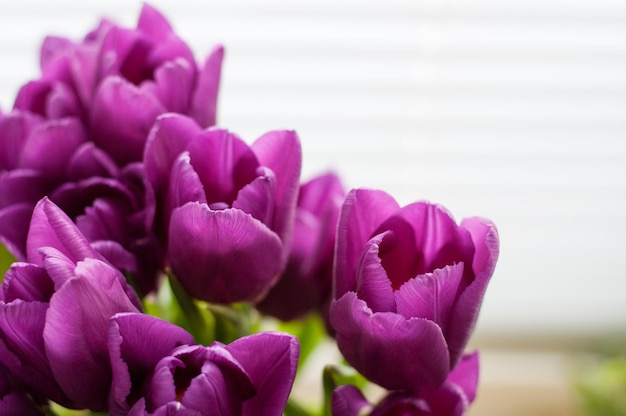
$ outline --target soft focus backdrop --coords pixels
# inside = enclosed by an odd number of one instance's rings
[[[249,142],[271,128],[293,128],[299,132],[304,148],[304,178],[326,169],[338,170],[348,187],[372,187],[386,189],[403,204],[422,198],[444,204],[457,219],[478,214],[493,219],[501,234],[501,259],[485,299],[476,339],[522,347],[526,339],[601,340],[626,329],[626,2],[615,0],[516,0],[512,1],[480,0],[305,1],[251,0],[219,1],[155,0],[150,2],[168,16],[178,34],[191,45],[200,60],[217,41],[226,45],[226,55],[218,116],[219,124],[238,133]],[[142,3],[134,1],[95,2],[26,0],[0,3],[0,109],[9,111],[18,86],[38,75],[38,47],[46,33],[79,39],[105,15],[125,25],[134,25]],[[499,356],[500,366],[511,372],[506,356]]]

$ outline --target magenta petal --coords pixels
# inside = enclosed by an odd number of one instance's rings
[[[446,382],[459,386],[466,396],[469,403],[472,403],[475,399],[477,391],[479,378],[479,355],[478,351],[476,351],[463,355],[463,356],[457,365],[449,375]]]
[[[86,134],[78,119],[67,118],[65,119],[55,120],[49,121],[39,126],[32,131],[26,144],[28,151],[23,153],[21,159],[20,166],[24,168],[31,168],[40,171],[53,180],[58,180],[64,178],[66,168],[73,153],[82,143],[86,141]]]
[[[67,167],[67,177],[69,180],[76,181],[96,176],[109,177],[119,177],[119,169],[113,160],[102,150],[95,146],[93,142],[87,142],[80,146],[74,153],[71,158]]]
[[[356,287],[356,269],[363,247],[383,221],[400,207],[390,195],[382,191],[361,189],[357,189],[349,192],[342,207],[337,230],[336,253],[334,272],[334,299],[338,298],[348,291],[353,291]]]
[[[247,185],[240,190],[235,201],[233,202],[232,207],[238,209],[251,215],[258,220],[270,227],[273,222],[273,216],[276,186],[276,180],[273,172],[263,168],[259,168],[263,173]]]
[[[43,264],[38,250],[42,247],[50,246],[58,250],[75,262],[89,257],[94,258],[101,258],[65,213],[59,209],[56,205],[46,198],[43,198],[34,209],[27,241],[27,257],[29,262],[39,265]]]
[[[172,210],[187,203],[196,201],[202,203],[206,203],[206,199],[204,189],[199,177],[190,162],[190,157],[188,152],[184,152],[176,160],[171,170],[171,174],[169,182],[166,210],[166,219],[170,216]]]
[[[198,174],[204,187],[208,203],[224,203],[229,207],[237,196],[238,191],[253,180],[257,175],[259,164],[255,155],[248,145],[236,135],[225,130],[215,129],[209,129],[188,144],[188,149],[191,159],[191,163]]]
[[[379,245],[388,233],[384,233],[376,236],[369,240],[365,246],[361,257],[359,260],[357,272],[356,292],[359,298],[367,303],[368,307],[374,312],[396,312],[396,302],[394,298],[394,292],[386,272],[382,265],[379,255]]]
[[[226,348],[243,367],[253,383],[257,391],[256,395],[244,403],[242,416],[280,416],[284,409],[292,387],[297,368],[299,353],[299,344],[295,337],[287,334],[276,332],[266,332],[240,338],[229,345]]]
[[[395,313],[383,312],[373,314],[364,301],[358,299],[354,292],[347,292],[339,299],[331,302],[330,321],[336,332],[337,345],[347,361],[368,379],[390,390],[408,390],[417,391],[423,387],[436,387],[444,381],[450,369],[447,345],[440,328],[432,321],[416,318],[407,319]]]
[[[28,113],[14,112],[0,118],[0,170],[11,170],[18,167],[24,145],[32,130],[42,122],[40,118]]]
[[[173,29],[167,20],[157,9],[146,3],[143,3],[137,25],[137,29],[147,34],[153,39],[157,41],[164,41],[173,33]]]
[[[77,277],[66,282],[51,298],[44,331],[46,351],[54,376],[67,395],[80,406],[96,411],[102,411],[106,409],[107,396],[112,377],[107,344],[110,317],[119,312],[138,312],[126,293],[120,279],[119,271],[99,260],[87,259],[78,263],[76,270]]]
[[[476,219],[463,221],[462,226],[470,231],[476,249],[477,257],[473,266],[478,272],[472,283],[462,292],[452,313],[447,335],[452,366],[457,364],[474,328],[487,286],[493,274],[499,251],[499,244],[497,231],[494,225],[486,220]]]
[[[169,234],[169,251],[172,270],[191,295],[199,299],[211,302],[225,303],[253,300],[267,292],[277,277],[280,270],[279,262],[282,245],[276,234],[248,214],[236,209],[213,211],[205,204],[191,202],[174,210],[171,218]]]
[[[28,301],[48,302],[54,291],[54,284],[44,268],[29,263],[17,262],[11,265],[10,269],[6,272],[2,284],[2,288],[5,302],[10,302],[17,299]]]
[[[20,88],[15,99],[14,108],[25,112],[29,112],[43,116],[46,116],[46,108],[47,98],[53,88],[51,80],[38,80],[36,81],[30,81]]]
[[[286,262],[290,242],[300,179],[302,160],[302,151],[299,139],[295,131],[272,131],[258,138],[252,146],[260,164],[270,169],[276,177],[276,189],[275,193],[276,205],[272,229],[277,233],[286,246],[283,255],[283,262]]]
[[[24,260],[27,258],[26,249],[27,234],[33,210],[33,204],[29,203],[19,203],[0,210],[0,240],[15,257],[19,260]]]
[[[446,337],[451,312],[454,307],[458,294],[459,285],[463,277],[464,264],[460,263],[440,269],[436,269],[431,273],[420,275],[406,282],[395,293],[397,312],[408,319],[414,317],[431,320],[439,325]]]
[[[30,169],[17,169],[0,172],[0,188],[3,192],[0,192],[0,209],[14,204],[23,203],[30,203],[32,207],[47,193],[47,185],[46,187],[47,178],[37,171]]]
[[[332,416],[358,416],[362,414],[362,410],[369,407],[371,407],[358,388],[352,385],[343,385],[338,387],[333,391],[332,398]]]
[[[217,105],[222,63],[224,54],[224,49],[221,45],[217,45],[210,53],[205,60],[204,65],[198,75],[196,86],[189,111],[189,115],[197,121],[200,126],[207,127],[215,125],[216,121]]]
[[[40,52],[40,67],[43,73],[46,73],[49,69],[51,65],[61,57],[66,56],[72,50],[74,43],[70,40],[66,38],[55,36],[46,36],[43,41]]]
[[[181,59],[166,62],[155,70],[154,81],[146,81],[139,86],[158,98],[162,105],[169,111],[179,113],[185,113],[189,107],[194,81],[194,72],[188,61]]]
[[[134,384],[134,388],[140,390],[142,382],[146,381],[155,365],[173,349],[184,344],[193,344],[193,337],[183,329],[173,324],[149,315],[138,313],[121,313],[112,316],[108,336],[108,347],[111,363],[113,377],[109,402],[109,413],[114,414],[125,414],[129,409],[128,397]]]
[[[162,195],[165,191],[171,168],[175,160],[186,147],[190,140],[200,134],[201,130],[195,121],[187,117],[176,114],[166,114],[158,118],[150,132],[146,145],[144,155],[144,162],[147,175],[154,188],[157,195]]]
[[[202,365],[202,372],[192,379],[181,400],[182,405],[186,408],[195,410],[201,413],[205,413],[209,408],[215,415],[234,416],[238,416],[242,414],[241,409],[241,400],[232,387],[231,380],[228,379],[228,372],[223,372],[220,367],[211,362],[207,362]]]
[[[91,118],[91,128],[94,134],[94,142],[109,154],[121,165],[134,161],[141,160],[148,134],[157,116],[165,112],[165,109],[156,97],[141,90],[127,81],[119,77],[112,76],[105,79],[100,86],[94,101]]]

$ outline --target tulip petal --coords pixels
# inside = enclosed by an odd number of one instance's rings
[[[28,263],[16,262],[11,265],[10,269],[6,273],[2,285],[2,289],[5,302],[10,302],[17,299],[28,301],[48,302],[54,291],[54,284],[44,268]]]
[[[172,270],[189,293],[196,298],[210,302],[225,303],[240,301],[253,300],[264,294],[276,279],[280,270],[278,262],[282,248],[279,238],[263,224],[240,210],[232,209],[213,211],[205,204],[190,202],[174,210],[171,219],[169,237],[169,253]]]
[[[189,114],[201,127],[208,127],[216,124],[217,105],[222,63],[224,55],[224,49],[222,45],[218,45],[209,53],[199,74],[193,95]]]
[[[0,240],[15,257],[19,260],[25,260],[27,257],[27,234],[29,229],[29,225],[33,211],[33,204],[29,203],[19,203],[0,210]]]
[[[77,277],[68,281],[52,296],[43,333],[46,349],[46,353],[56,380],[70,398],[78,405],[96,411],[105,411],[107,404],[107,398],[112,376],[106,340],[108,335],[110,317],[119,312],[135,312],[139,311],[129,298],[120,280],[120,272],[100,260],[87,259],[78,263],[75,272]]]
[[[175,160],[186,147],[189,141],[201,133],[201,129],[194,120],[184,116],[176,114],[165,114],[157,119],[149,134],[146,144],[144,155],[144,161],[146,173],[155,191],[157,198],[165,193],[170,172]]]
[[[332,398],[332,416],[358,416],[362,414],[363,409],[370,407],[370,405],[358,388],[352,385],[343,385],[338,387],[333,391]]]
[[[137,26],[138,30],[145,33],[155,40],[159,41],[163,41],[173,33],[173,29],[165,17],[156,9],[147,3],[143,3],[141,11],[138,19]]]
[[[170,217],[172,210],[187,203],[196,201],[202,203],[207,203],[203,186],[198,175],[191,164],[190,156],[188,152],[183,152],[176,160],[171,170],[171,174],[169,182],[166,210],[166,217]]]
[[[469,403],[464,393],[459,386],[446,382],[437,388],[432,390],[426,390],[422,392],[420,396],[428,403],[428,406],[433,415],[458,416],[464,416],[468,408]]]
[[[96,176],[109,177],[113,178],[119,176],[119,170],[113,160],[102,150],[95,146],[93,142],[87,142],[80,146],[74,153],[67,166],[67,180],[76,181]]]
[[[20,162],[21,168],[30,168],[41,172],[52,180],[60,180],[64,178],[65,171],[71,157],[74,152],[80,145],[86,141],[86,134],[78,119],[72,118],[66,118],[64,119],[47,121],[31,131],[27,142],[25,145],[28,151],[23,153]]]
[[[0,170],[11,170],[18,167],[24,145],[26,140],[34,128],[42,122],[40,118],[29,113],[17,112],[5,115],[0,120]]]
[[[140,389],[157,363],[172,350],[180,345],[193,343],[193,337],[183,329],[173,324],[149,315],[138,313],[120,313],[112,316],[108,334],[108,347],[112,371],[112,379],[111,392],[109,398],[109,413],[114,414],[125,414],[129,409],[128,397],[131,392],[131,388]]]
[[[451,315],[447,338],[450,350],[452,368],[458,363],[475,325],[486,289],[494,271],[499,252],[499,244],[497,230],[491,222],[481,219],[471,219],[463,221],[462,226],[470,232],[477,252],[477,259],[473,265],[478,273],[473,281],[461,294]]]
[[[396,302],[394,298],[394,292],[386,272],[382,265],[379,255],[379,246],[386,236],[390,236],[390,232],[386,232],[378,235],[369,240],[364,247],[363,252],[358,264],[357,272],[356,292],[359,298],[367,303],[368,307],[374,312],[396,312]]]
[[[174,61],[168,61],[156,69],[154,76],[154,81],[150,80],[144,81],[139,87],[158,98],[162,105],[170,112],[185,113],[189,107],[193,88],[194,78],[194,71],[188,61],[179,58]]]
[[[38,200],[47,194],[46,178],[41,173],[31,169],[16,169],[7,171],[0,172],[0,188],[2,191],[0,194],[0,208],[4,208],[14,204],[25,203],[31,203],[31,210]]]
[[[233,389],[231,382],[218,366],[211,362],[207,362],[202,365],[202,373],[192,379],[181,400],[182,405],[186,408],[196,410],[200,412],[206,412],[208,408],[217,415],[232,416],[237,416],[241,415],[241,400]]]
[[[460,361],[447,378],[446,383],[451,383],[459,386],[467,398],[469,404],[475,400],[479,378],[479,355],[478,351],[471,352],[473,353],[464,354]]]
[[[207,203],[224,203],[229,207],[237,196],[237,192],[256,177],[259,164],[255,155],[248,145],[236,135],[225,130],[213,129],[205,131],[188,145],[188,149],[192,164],[204,186]]]
[[[277,233],[286,246],[283,255],[283,265],[287,258],[289,245],[291,240],[292,226],[295,214],[302,162],[302,151],[300,141],[295,131],[270,131],[259,138],[253,143],[252,148],[256,155],[260,164],[270,169],[276,177],[276,189],[275,193],[276,205],[272,229]]]
[[[242,188],[238,193],[235,201],[233,202],[232,207],[238,209],[251,215],[258,220],[270,227],[273,222],[273,216],[276,185],[276,179],[273,172],[265,168],[259,167],[259,176],[250,183]]]
[[[52,81],[43,79],[45,80],[30,81],[20,88],[15,99],[14,108],[21,111],[33,113],[42,116],[46,117],[46,106],[47,98],[53,88]]]
[[[165,109],[156,97],[143,91],[124,79],[116,76],[110,76],[102,82],[94,100],[91,117],[91,129],[96,145],[106,151],[120,165],[141,160],[146,140],[152,126],[158,115],[164,113]]]
[[[39,248],[48,246],[53,247],[75,262],[89,257],[94,258],[101,258],[65,213],[47,198],[43,198],[34,209],[27,241],[27,257],[29,262],[39,265],[44,265],[39,252]]]
[[[241,338],[235,341],[226,347],[234,357],[245,369],[257,391],[256,395],[249,400],[245,401],[242,416],[280,416],[284,409],[292,387],[297,368],[299,353],[299,345],[296,338],[287,334],[276,332],[265,332]]]
[[[337,237],[335,255],[333,298],[337,299],[347,292],[355,290],[356,286],[356,268],[365,243],[373,236],[375,231],[383,221],[399,208],[395,200],[389,195],[383,191],[360,189],[349,191],[342,207],[337,228]]]
[[[396,248],[392,252],[387,254],[387,264],[383,262],[393,280],[399,280],[400,284],[413,277],[456,263],[471,264],[474,253],[474,247],[470,234],[463,228],[458,226],[452,217],[443,207],[425,202],[416,202],[402,208],[380,226],[379,231],[391,229],[395,231],[399,241]],[[464,270],[465,287],[473,278],[472,269],[468,267]],[[397,274],[399,278],[393,278]]]
[[[462,280],[464,267],[462,262],[442,269],[437,269],[430,273],[420,275],[406,282],[395,293],[397,312],[408,319],[413,317],[431,320],[440,326],[446,337],[450,316],[458,296],[459,285]]]
[[[331,302],[330,317],[331,323],[336,331],[337,344],[346,360],[368,379],[390,390],[408,390],[417,391],[423,387],[436,387],[444,381],[450,369],[447,345],[440,328],[432,321],[416,318],[407,319],[400,315],[388,312],[372,313],[364,301],[358,299],[354,292],[347,292],[340,298]]]

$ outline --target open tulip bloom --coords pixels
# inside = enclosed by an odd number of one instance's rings
[[[0,287],[0,415],[66,416],[69,408],[113,415],[374,416],[409,415],[462,416],[477,395],[479,366],[478,352],[465,352],[498,257],[499,242],[496,228],[489,220],[475,217],[457,223],[442,206],[420,201],[401,208],[391,196],[381,190],[355,189],[346,194],[338,175],[329,172],[301,183],[302,151],[299,136],[292,130],[272,130],[249,144],[230,130],[215,126],[223,47],[216,46],[200,65],[163,15],[149,5],[143,5],[136,28],[127,29],[105,19],[79,42],[47,36],[40,52],[41,77],[20,88],[12,111],[0,113],[0,263],[5,274]],[[324,398],[291,397],[297,371],[321,341],[334,340],[356,375],[329,363],[323,375]],[[382,397],[366,397],[368,381],[386,389]]]

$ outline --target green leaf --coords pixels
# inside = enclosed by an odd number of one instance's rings
[[[0,277],[0,283],[2,282],[5,272],[10,268],[11,264],[18,260],[8,251],[8,249],[2,244],[0,244],[0,271],[2,274]]]
[[[303,366],[316,348],[326,336],[326,330],[323,322],[321,318],[318,314],[309,314],[304,320],[296,320],[288,322],[280,322],[277,327],[280,331],[289,333],[297,337],[300,344],[300,357],[298,365],[299,369]]]
[[[601,363],[595,368],[584,375],[580,381],[578,386],[578,390],[581,396],[584,410],[586,414],[597,416],[615,416],[626,415],[626,358],[621,357],[606,360]]]

